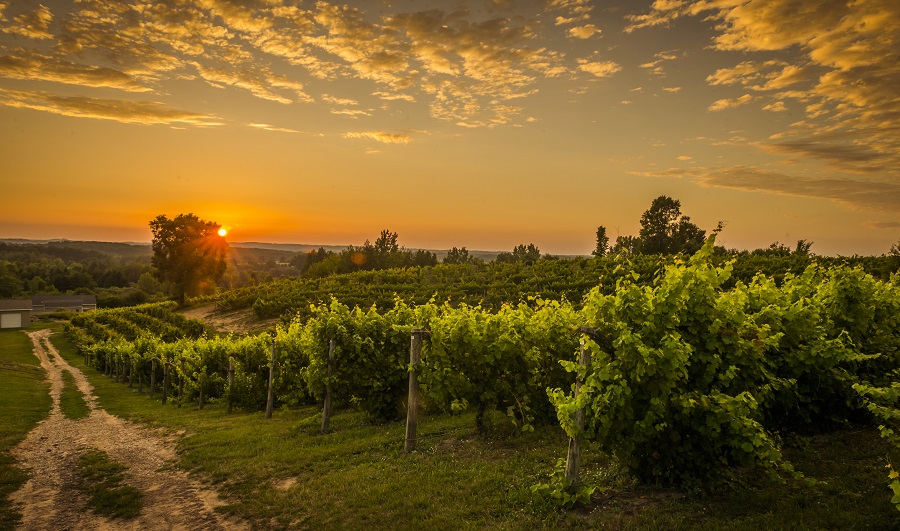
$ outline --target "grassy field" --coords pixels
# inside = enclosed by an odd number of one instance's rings
[[[33,354],[31,340],[20,330],[5,330],[0,332],[0,529],[13,528],[20,517],[9,504],[8,497],[25,483],[27,475],[19,469],[13,466],[14,461],[9,452],[39,421],[47,416],[51,406],[48,384],[45,379],[45,373],[40,367],[37,357]]]
[[[891,505],[884,464],[899,459],[872,429],[850,428],[835,433],[791,439],[784,452],[799,470],[818,481],[773,484],[749,477],[745,485],[720,492],[694,493],[636,485],[611,459],[598,452],[587,451],[584,466],[586,481],[599,487],[588,507],[562,511],[531,495],[530,485],[547,480],[558,457],[565,456],[566,440],[558,428],[539,428],[537,433],[516,435],[500,414],[490,416],[489,437],[476,437],[472,416],[426,415],[419,423],[419,453],[403,456],[404,423],[370,425],[358,412],[339,412],[332,420],[333,433],[320,436],[318,407],[278,411],[269,421],[260,413],[226,415],[224,405],[213,402],[202,412],[193,404],[180,408],[153,400],[82,365],[82,360],[58,334],[52,340],[69,362],[86,371],[104,408],[113,414],[185,434],[179,445],[180,465],[213,483],[230,503],[219,510],[245,518],[261,528],[432,529],[518,529],[537,528],[588,529],[893,529],[900,528],[900,513]]]

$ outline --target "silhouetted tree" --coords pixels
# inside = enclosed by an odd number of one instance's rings
[[[152,264],[155,268],[155,274],[161,281],[170,283],[180,306],[184,305],[186,295],[194,294],[204,281],[217,282],[225,272],[228,244],[217,232],[220,227],[218,223],[201,220],[196,214],[180,214],[171,220],[162,214],[149,223],[153,236],[152,247],[153,251]]]
[[[612,249],[612,253],[628,255],[637,253],[640,247],[640,240],[634,236],[627,235],[625,236],[618,236],[615,244]]]
[[[640,241],[638,252],[649,254],[669,254],[681,252],[692,254],[701,248],[705,240],[705,231],[690,221],[690,218],[681,214],[679,201],[666,196],[658,196],[652,203],[649,209],[643,213],[640,221],[641,225],[639,236]]]
[[[540,250],[533,244],[520,244],[513,248],[512,252],[502,252],[494,259],[498,262],[517,262],[532,263],[536,261],[540,258]]]
[[[608,251],[609,245],[609,239],[606,233],[606,228],[603,226],[599,226],[596,232],[596,245],[595,249],[592,253],[593,256],[601,257],[606,255]]]
[[[470,255],[466,247],[459,248],[454,247],[449,250],[441,263],[448,264],[455,264],[474,263],[477,259],[473,256]]]
[[[810,249],[814,242],[811,242],[805,239],[800,239],[797,243],[793,254],[806,255],[810,254]]]

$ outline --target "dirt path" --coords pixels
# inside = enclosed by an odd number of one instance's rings
[[[34,345],[34,351],[51,382],[52,409],[49,418],[39,423],[12,452],[22,467],[30,469],[31,479],[10,498],[23,515],[21,529],[58,529],[75,530],[114,529],[118,530],[158,528],[165,529],[246,529],[240,522],[230,521],[212,510],[222,503],[215,492],[203,487],[184,472],[175,468],[175,439],[110,415],[98,406],[92,387],[82,372],[62,359],[49,340],[49,329],[28,333]],[[74,471],[80,454],[91,448],[102,450],[113,460],[127,467],[125,482],[143,492],[143,509],[139,516],[130,520],[112,520],[96,515],[84,509],[87,498],[75,489]],[[70,371],[91,410],[89,417],[77,420],[65,419],[60,409],[60,396],[63,386],[63,371]]]

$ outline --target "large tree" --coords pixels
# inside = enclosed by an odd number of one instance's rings
[[[215,284],[225,272],[228,243],[217,233],[221,226],[214,222],[202,220],[196,214],[180,214],[171,220],[162,214],[149,223],[153,236],[152,246],[153,252],[152,262],[157,278],[170,284],[180,306],[184,305],[186,295],[193,295],[206,283]]]
[[[643,213],[640,221],[641,225],[639,251],[646,254],[669,254],[681,252],[692,254],[701,248],[705,240],[705,231],[690,221],[690,217],[681,215],[680,206],[680,201],[667,196],[658,196],[652,203],[649,209]]]

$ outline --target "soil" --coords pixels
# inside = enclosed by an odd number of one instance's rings
[[[30,472],[31,479],[10,498],[22,516],[20,529],[123,530],[158,528],[187,530],[246,529],[246,525],[215,512],[215,508],[224,504],[215,491],[203,485],[175,467],[177,438],[157,430],[151,430],[109,414],[99,407],[91,385],[82,372],[65,361],[49,341],[50,330],[28,332],[37,356],[51,383],[52,409],[48,418],[40,422],[12,452],[19,465]],[[87,497],[75,488],[75,475],[79,456],[88,449],[98,449],[107,453],[112,460],[127,467],[125,483],[139,489],[143,496],[143,507],[140,515],[132,519],[108,519],[86,510]],[[60,410],[60,397],[63,387],[63,371],[70,371],[91,412],[87,418],[72,420],[65,417]]]
[[[210,304],[188,309],[180,312],[186,317],[200,320],[213,327],[216,331],[243,334],[251,334],[260,332],[273,327],[281,321],[277,319],[259,320],[251,309],[225,311],[218,309],[215,304]]]

